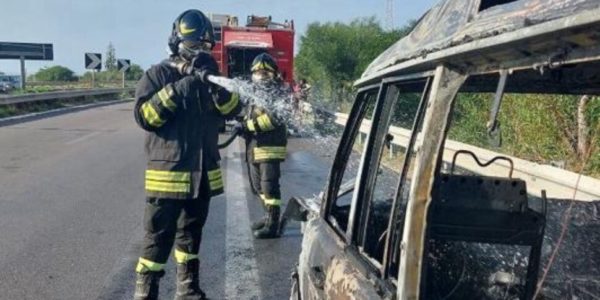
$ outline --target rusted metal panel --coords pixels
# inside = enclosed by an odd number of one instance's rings
[[[454,97],[465,80],[467,76],[442,65],[437,67],[428,103],[428,108],[424,121],[423,135],[428,137],[427,142],[420,140],[417,145],[417,155],[407,208],[405,225],[401,247],[400,269],[398,276],[398,299],[419,299],[419,289],[421,282],[421,274],[425,242],[425,236],[427,213],[430,202],[435,169],[448,120],[448,115],[450,111]]]
[[[312,268],[319,267],[325,272],[328,268],[332,259],[340,253],[342,253],[345,245],[337,235],[328,225],[324,220],[315,214],[311,214],[311,217],[304,227],[304,235],[302,243],[302,250],[300,254],[298,271],[299,273],[300,289],[304,299],[323,299],[324,295],[323,286],[318,287],[321,283],[315,282],[315,278],[311,278],[310,274],[313,272]]]
[[[600,23],[600,2],[596,0],[523,0],[508,4],[493,7],[480,13],[476,13],[478,1],[469,1],[467,7],[463,0],[447,0],[430,10],[410,34],[386,50],[376,59],[371,64],[355,84],[359,86],[373,81],[387,74],[405,74],[433,69],[438,63],[455,64],[462,66],[477,65],[480,70],[493,70],[527,66],[532,67],[531,61],[543,59],[548,60],[560,52],[568,54],[572,51],[585,51],[581,48],[594,47],[593,41],[599,41]],[[485,55],[484,65],[479,61],[473,61],[474,56]],[[514,50],[512,54],[506,56],[506,49]],[[498,51],[503,52],[505,57],[499,58]]]
[[[343,256],[333,259],[327,273],[326,279],[324,287],[326,299],[339,300],[351,300],[374,299],[378,299],[382,298],[371,288],[368,289],[367,278],[351,265],[349,260]]]
[[[392,46],[371,63],[362,77],[402,61],[408,60],[455,46],[485,38],[499,35],[557,19],[600,8],[600,3],[596,0],[522,0],[495,6],[479,11],[481,0],[446,0],[433,7],[421,20],[410,34]]]

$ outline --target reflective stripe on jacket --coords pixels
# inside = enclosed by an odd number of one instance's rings
[[[219,163],[221,159],[218,148],[219,126],[215,126],[210,128],[205,136],[205,141],[206,148],[204,160],[204,166],[207,171],[208,180],[211,196],[216,196],[224,192],[224,183],[222,177],[222,172]],[[218,124],[224,126],[224,118],[217,112],[208,115],[206,121],[212,124]]]

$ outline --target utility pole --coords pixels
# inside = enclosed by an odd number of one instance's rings
[[[386,15],[385,24],[388,30],[393,30],[394,28],[394,0],[386,0],[386,8],[385,6],[386,11]]]

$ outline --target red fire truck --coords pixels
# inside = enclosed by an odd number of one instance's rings
[[[214,28],[216,43],[213,54],[223,75],[231,78],[236,77],[249,78],[251,62],[258,54],[266,52],[274,57],[277,63],[284,81],[291,85],[293,81],[294,30],[294,22],[287,20],[283,23],[272,22],[271,17],[248,16],[246,26],[239,26],[237,17],[223,14],[209,14]]]

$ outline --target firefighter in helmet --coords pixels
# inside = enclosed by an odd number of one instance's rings
[[[281,117],[272,109],[276,101],[286,101],[289,97],[289,93],[285,91],[275,60],[268,53],[261,53],[253,61],[251,67],[251,78],[257,87],[258,93],[266,98],[261,106],[254,104],[248,107],[244,119],[241,125],[246,141],[246,155],[251,185],[254,192],[260,199],[267,213],[263,218],[252,224],[253,235],[259,239],[278,237],[280,216],[281,194],[279,181],[280,177],[280,163],[286,159],[287,129]]]
[[[208,76],[218,74],[218,67],[210,52],[215,42],[211,22],[200,10],[187,10],[175,19],[169,41],[170,57],[147,70],[137,85],[134,113],[136,122],[146,131],[145,148],[147,163],[145,174],[145,185],[146,199],[144,221],[145,234],[141,256],[136,267],[137,278],[134,299],[158,299],[159,278],[165,273],[163,269],[174,245],[174,257],[177,267],[176,299],[205,299],[205,295],[199,286],[199,260],[198,255],[202,232],[208,213],[210,197],[223,192],[223,183],[219,166],[219,157],[217,145],[219,118],[238,114],[241,109],[238,94],[232,94],[209,83]]]

